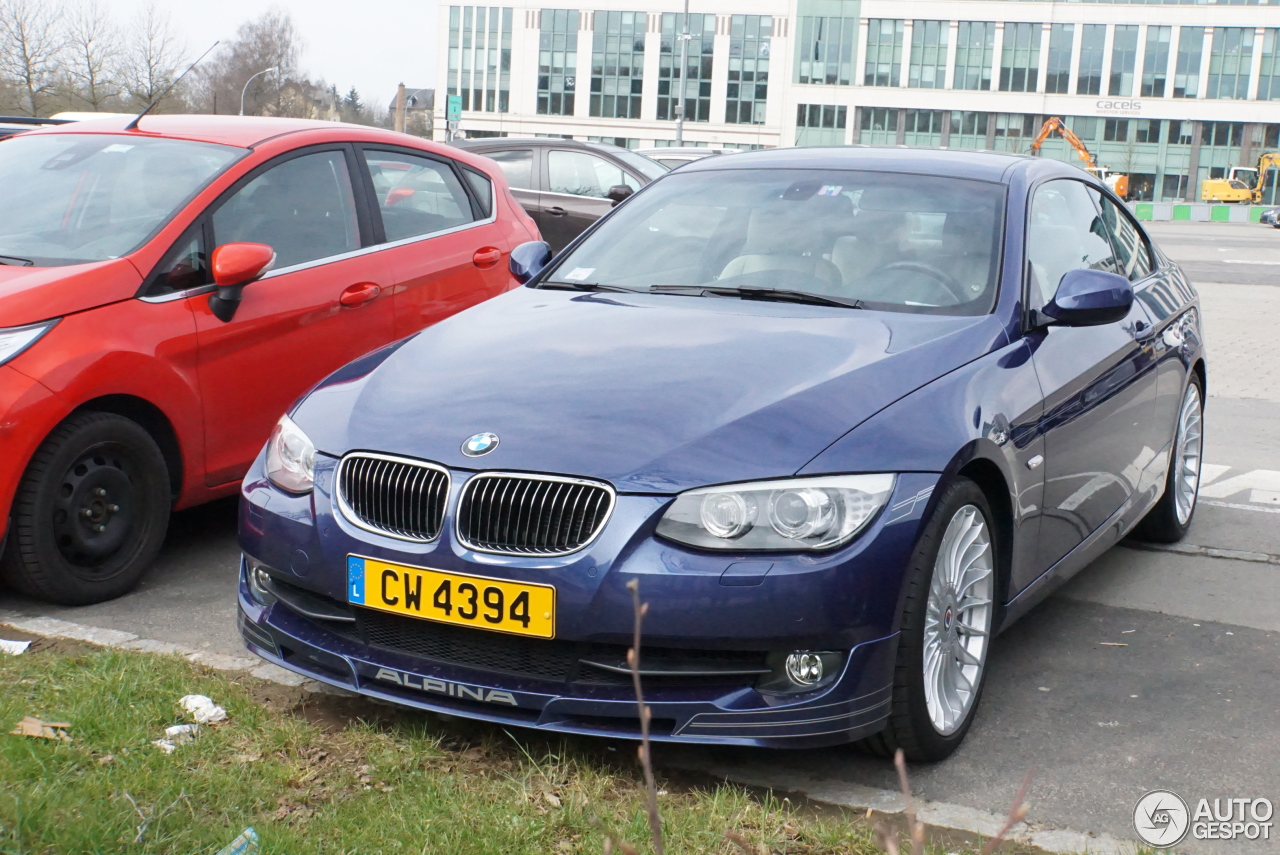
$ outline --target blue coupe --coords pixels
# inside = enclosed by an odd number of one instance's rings
[[[895,149],[785,149],[716,157],[690,164],[640,190],[552,260],[544,243],[524,244],[510,254],[518,288],[349,365],[315,388],[283,419],[242,485],[240,631],[255,654],[314,679],[408,706],[546,730],[633,737],[640,731],[626,656],[633,619],[630,580],[648,605],[640,670],[656,739],[794,747],[854,741],[924,761],[951,753],[974,721],[993,636],[1126,535],[1171,542],[1184,536],[1197,503],[1206,376],[1197,295],[1179,268],[1157,249],[1121,202],[1088,173],[1056,161],[989,153]]]

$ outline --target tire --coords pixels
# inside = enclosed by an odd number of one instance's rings
[[[164,540],[170,511],[170,486],[167,465],[157,444],[140,425],[119,415],[89,411],[69,417],[48,436],[32,458],[16,492],[7,547],[0,565],[5,581],[16,590],[61,605],[86,605],[115,598],[130,591],[156,556]]]
[[[998,605],[996,595],[1001,563],[993,517],[987,499],[975,482],[959,477],[944,490],[922,533],[908,569],[909,577],[898,645],[890,715],[884,730],[864,741],[863,746],[877,754],[888,755],[900,748],[908,760],[939,761],[950,755],[962,742],[976,713],[985,679],[987,658]],[[941,673],[945,667],[971,681],[966,691],[953,679],[955,706],[944,706],[929,672]],[[960,567],[959,585],[946,586],[947,566]],[[970,664],[955,653],[958,642],[977,665]],[[953,551],[948,547],[964,544],[966,534],[976,535],[965,549]],[[960,526],[961,540],[953,540],[953,527]],[[947,555],[955,555],[961,560],[948,564]],[[962,625],[977,632],[959,632]],[[932,670],[927,663],[930,659],[938,665]]]
[[[1177,413],[1163,495],[1134,529],[1133,536],[1140,540],[1158,543],[1174,543],[1182,540],[1190,527],[1197,504],[1203,449],[1203,385],[1199,377],[1193,373],[1185,391]]]

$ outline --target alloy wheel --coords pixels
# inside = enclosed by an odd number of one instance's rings
[[[1203,440],[1202,403],[1200,392],[1196,383],[1190,383],[1188,387],[1180,410],[1175,448],[1172,465],[1176,467],[1174,482],[1176,515],[1179,524],[1185,526],[1189,520],[1196,504],[1200,479]]]
[[[955,733],[965,721],[976,699],[987,654],[993,618],[994,560],[989,527],[983,514],[974,504],[962,506],[953,516],[943,535],[935,561],[924,625],[923,664],[924,690],[929,717],[936,731],[945,736]]]

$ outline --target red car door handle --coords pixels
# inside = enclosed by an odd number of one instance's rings
[[[557,206],[546,208],[545,213],[546,213],[552,216],[563,216],[567,213],[564,208]]]
[[[340,304],[344,307],[353,308],[358,307],[378,297],[381,292],[380,286],[368,282],[351,285],[343,291],[340,297]]]
[[[492,267],[501,261],[502,256],[502,252],[499,248],[488,246],[477,249],[473,255],[473,262],[476,267],[483,268],[487,268]]]

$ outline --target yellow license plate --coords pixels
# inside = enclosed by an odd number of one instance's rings
[[[347,599],[351,604],[438,622],[527,636],[555,638],[555,590],[554,586],[512,582],[389,563],[350,554],[347,561]]]

